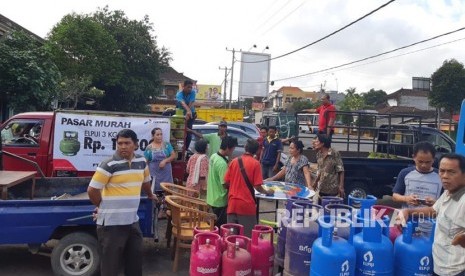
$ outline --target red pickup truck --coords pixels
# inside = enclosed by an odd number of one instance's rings
[[[135,114],[93,111],[76,111],[39,112],[22,113],[15,115],[0,126],[3,157],[3,169],[10,171],[38,171],[38,176],[55,177],[72,177],[91,176],[100,162],[113,154],[116,147],[116,133],[123,128],[133,129],[138,135],[139,141],[139,148],[137,153],[142,154],[151,139],[150,131],[155,127],[162,128],[165,141],[170,141],[178,154],[178,159],[172,163],[174,181],[183,181],[185,170],[185,151],[182,137],[171,135],[171,131],[179,131],[179,129],[172,130],[170,117],[166,117],[148,114]]]

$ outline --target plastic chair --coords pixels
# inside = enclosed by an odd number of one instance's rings
[[[206,230],[213,230],[215,226],[216,215],[208,212],[202,211],[208,204],[185,197],[170,195],[165,197],[165,199],[171,210],[173,232],[172,233],[175,239],[173,247],[174,255],[173,272],[177,272],[181,248],[190,249],[193,238],[194,230],[195,227]]]
[[[160,185],[166,196],[173,195],[190,198],[200,201],[204,203],[205,201],[199,198],[200,194],[199,191],[179,185],[171,183],[166,182],[162,182]],[[171,211],[168,209],[166,213],[167,217],[167,226],[166,230],[165,235],[167,242],[167,248],[169,248],[171,244],[172,230],[171,215]],[[201,210],[208,212],[210,208],[205,208]]]

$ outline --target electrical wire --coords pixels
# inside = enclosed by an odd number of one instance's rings
[[[451,31],[426,39],[404,46],[391,50],[364,58],[350,62],[315,71],[299,75],[283,78],[271,80],[275,82],[298,78],[316,74],[325,72],[344,67],[353,64],[368,60],[381,56],[401,50],[430,41],[445,36],[464,30],[465,30],[465,27],[461,27],[461,28]],[[464,40],[465,38],[462,38],[451,41],[435,45],[422,49],[417,50],[407,53],[402,54],[384,59],[374,61],[369,63],[366,63],[356,66],[340,69],[343,70],[372,63],[377,62],[396,57],[418,52],[424,50]],[[268,83],[266,82],[241,82],[244,83]],[[339,71],[338,69],[334,71]]]
[[[274,24],[269,28],[261,34],[262,36],[269,32],[271,30],[279,24],[284,20],[286,19],[292,14],[305,4],[308,3],[305,1],[303,2],[293,10],[287,14],[277,22]]]
[[[292,1],[290,0],[287,1],[287,2],[278,9],[269,17],[262,23],[255,29],[257,30],[259,29],[264,25],[283,9],[285,7]]]
[[[281,81],[305,76],[323,72],[328,71],[349,65],[361,62],[367,60],[371,59],[391,53],[404,49],[420,44],[439,38],[448,35],[461,31],[465,29],[465,27],[462,27],[462,28],[439,35],[433,37],[417,42],[404,46],[388,51],[378,54],[357,60],[339,65],[324,69],[296,76],[278,79],[273,81]]]
[[[256,63],[265,62],[281,58],[289,55],[304,49],[315,44],[324,40],[336,34],[362,20],[378,11],[387,6],[393,2],[397,1],[395,0],[391,0],[373,10],[361,17],[339,29],[317,40],[299,48],[284,54],[275,57],[262,60],[254,61],[247,61],[235,60],[242,63]]]

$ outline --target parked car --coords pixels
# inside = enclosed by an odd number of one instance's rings
[[[237,138],[238,142],[238,146],[236,147],[232,157],[233,158],[237,157],[241,155],[245,152],[244,147],[248,139],[252,139],[256,140],[252,136],[245,132],[239,129],[230,126],[229,121],[227,131],[228,135],[232,136]],[[202,134],[214,133],[218,132],[218,125],[204,124],[206,125],[194,125],[193,128],[196,131]],[[192,142],[190,143],[187,155],[190,156],[194,151],[194,144],[199,138],[194,135],[192,137]],[[282,152],[280,161],[283,165],[288,160],[288,156]]]
[[[241,130],[248,134],[253,138],[256,139],[259,137],[260,137],[260,130],[256,125],[252,123],[245,122],[227,121],[228,127],[233,127]],[[210,125],[217,125],[220,123],[218,122],[211,122],[207,124]]]

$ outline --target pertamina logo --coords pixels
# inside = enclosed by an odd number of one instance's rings
[[[420,259],[420,265],[418,269],[421,271],[427,271],[431,270],[430,263],[430,258],[427,256],[425,256]]]
[[[371,251],[369,251],[363,255],[363,261],[364,259],[363,265],[365,266],[372,267],[370,268],[374,267],[373,258],[374,260],[373,255]]]
[[[339,275],[340,276],[348,276],[350,275],[349,268],[350,270],[349,261],[347,260],[343,262],[341,266],[341,271]]]

